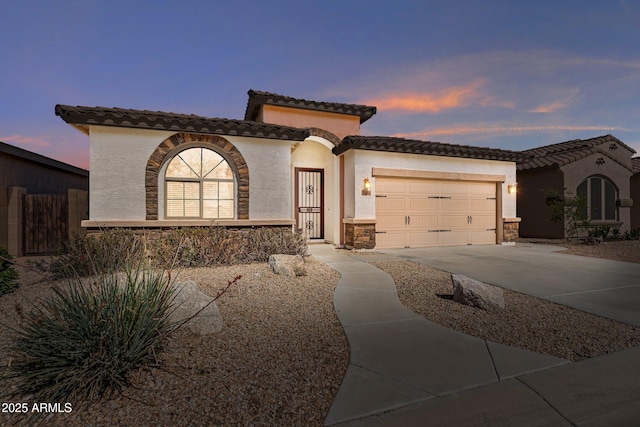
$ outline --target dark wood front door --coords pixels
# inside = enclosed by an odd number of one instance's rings
[[[296,214],[297,228],[309,239],[324,239],[324,174],[322,169],[318,169],[296,168]]]

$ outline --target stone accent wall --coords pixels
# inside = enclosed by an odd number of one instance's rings
[[[506,222],[506,220],[503,224],[503,242],[515,242],[519,237],[519,222]]]
[[[249,219],[249,171],[245,160],[237,148],[227,140],[219,136],[198,134],[178,133],[163,141],[152,154],[148,160],[146,168],[145,181],[146,203],[146,220],[158,220],[158,184],[159,172],[169,153],[181,145],[191,143],[202,143],[202,147],[215,146],[226,155],[237,172],[237,219]]]
[[[375,246],[375,224],[361,224],[345,223],[345,246],[350,249],[373,249]]]
[[[336,146],[340,144],[341,140],[340,138],[331,132],[328,131],[323,129],[317,128],[309,128],[310,137],[311,136],[318,136],[323,138],[329,141],[334,145]]]

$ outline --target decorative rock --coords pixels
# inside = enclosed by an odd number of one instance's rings
[[[498,312],[504,310],[504,298],[502,289],[462,275],[456,274],[452,274],[452,278],[454,290],[453,295],[453,300],[459,303],[476,307],[489,311]]]
[[[291,277],[298,276],[307,276],[307,271],[302,256],[296,255],[292,255],[276,254],[269,257],[268,263],[274,273]]]
[[[172,315],[172,321],[182,321],[192,316],[204,307],[208,306],[184,325],[193,332],[200,335],[208,335],[220,331],[223,325],[222,317],[215,302],[211,302],[213,297],[207,295],[200,291],[197,285],[192,281],[189,281],[175,284],[178,289],[174,302],[176,304],[176,308]]]

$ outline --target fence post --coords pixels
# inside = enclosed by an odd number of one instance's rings
[[[81,225],[81,221],[88,219],[88,192],[83,190],[75,189],[68,189],[68,236],[71,241],[74,235],[84,236],[86,234],[86,230]]]
[[[23,196],[27,193],[27,189],[23,187],[8,187],[8,211],[7,215],[8,219],[8,246],[7,248],[9,253],[13,256],[19,257],[23,255]]]

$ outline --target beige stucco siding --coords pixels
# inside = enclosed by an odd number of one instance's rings
[[[360,120],[359,116],[295,108],[264,104],[260,120],[266,123],[271,123],[300,128],[307,128],[311,127],[323,129],[333,133],[341,139],[348,135],[360,135]]]
[[[147,161],[156,148],[166,139],[175,134],[174,132],[92,126],[90,137],[91,150],[90,155],[91,166],[90,183],[91,194],[90,201],[90,220],[146,220],[145,192],[145,172]],[[248,164],[250,185],[249,219],[291,219],[290,141],[225,136],[240,152]],[[159,182],[159,218],[164,219],[164,184],[161,172]]]
[[[145,173],[146,163],[152,153],[163,140],[175,133],[173,132],[92,126],[90,132],[90,199],[89,204],[90,220],[144,220],[146,215],[145,194]]]

